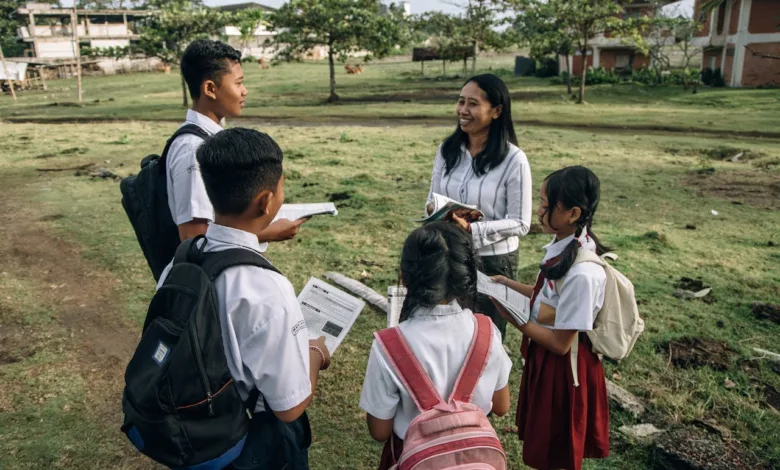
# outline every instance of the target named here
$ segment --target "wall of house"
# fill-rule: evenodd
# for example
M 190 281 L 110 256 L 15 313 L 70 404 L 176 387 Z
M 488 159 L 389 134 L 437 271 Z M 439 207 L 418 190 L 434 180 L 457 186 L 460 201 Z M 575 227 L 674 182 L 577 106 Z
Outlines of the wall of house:
M 702 27 L 696 34 L 697 37 L 705 37 L 709 36 L 710 32 L 711 14 L 701 11 L 701 5 L 704 0 L 695 0 L 693 18 L 695 19 L 699 19 L 702 24 Z
M 752 0 L 751 9 L 751 14 L 748 29 L 751 34 L 772 33 L 780 33 L 780 30 L 777 29 L 780 22 L 780 1 L 776 0 Z
M 42 58 L 75 58 L 75 51 L 73 45 L 73 41 L 67 40 L 49 40 L 43 39 L 41 40 L 36 40 L 36 56 Z
M 741 0 L 732 0 L 732 4 L 731 9 L 729 21 L 728 35 L 733 35 L 737 33 L 739 24 L 739 20 L 741 4 Z
M 702 64 L 702 68 L 712 68 L 714 70 L 722 67 L 722 48 L 715 48 L 713 49 L 708 49 L 703 52 Z M 715 58 L 715 66 L 711 67 L 711 58 Z
M 572 74 L 579 76 L 582 71 L 582 55 L 574 55 L 572 62 Z M 587 56 L 587 60 L 586 65 L 588 68 L 593 66 L 593 57 L 590 51 Z M 566 70 L 564 66 L 563 70 Z
M 725 61 L 721 67 L 724 80 L 728 86 L 732 78 L 732 74 L 734 58 L 735 49 L 733 45 L 729 45 L 726 49 Z
M 746 49 L 745 54 L 742 82 L 742 86 L 780 85 L 780 59 L 763 58 L 755 55 L 750 51 Z M 751 49 L 760 54 L 766 54 L 780 57 L 780 41 L 773 43 L 767 43 L 753 44 L 749 45 Z

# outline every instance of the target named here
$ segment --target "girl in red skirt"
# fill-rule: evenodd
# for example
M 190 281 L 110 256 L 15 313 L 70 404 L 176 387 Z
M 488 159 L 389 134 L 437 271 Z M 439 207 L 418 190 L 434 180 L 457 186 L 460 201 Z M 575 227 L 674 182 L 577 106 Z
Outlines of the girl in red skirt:
M 541 203 L 536 212 L 544 231 L 555 236 L 548 246 L 535 285 L 525 285 L 498 275 L 493 279 L 531 298 L 530 322 L 522 325 L 512 322 L 524 334 L 522 351 L 525 362 L 518 402 L 516 421 L 519 437 L 523 442 L 523 460 L 526 465 L 540 470 L 555 469 L 580 470 L 584 458 L 606 458 L 609 453 L 609 413 L 604 370 L 585 333 L 592 330 L 595 319 L 604 302 L 606 274 L 602 267 L 594 263 L 574 263 L 578 250 L 591 250 L 600 255 L 606 251 L 590 228 L 600 199 L 600 183 L 595 174 L 585 167 L 575 166 L 561 169 L 548 176 L 541 188 Z M 507 312 L 495 302 L 506 319 L 513 322 Z

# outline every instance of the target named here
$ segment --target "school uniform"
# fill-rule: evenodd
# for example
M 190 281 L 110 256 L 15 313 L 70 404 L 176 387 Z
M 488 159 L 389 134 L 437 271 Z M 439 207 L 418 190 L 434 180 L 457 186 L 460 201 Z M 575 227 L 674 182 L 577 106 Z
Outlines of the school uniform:
M 433 308 L 417 307 L 409 319 L 401 323 L 399 327 L 410 348 L 440 395 L 445 398 L 450 396 L 471 344 L 475 330 L 475 319 L 471 310 L 462 308 L 454 301 L 447 305 L 440 305 Z M 389 468 L 393 461 L 390 452 L 390 442 L 394 439 L 393 446 L 397 458 L 400 454 L 403 444 L 402 440 L 412 420 L 420 414 L 411 396 L 389 363 L 389 359 L 375 340 L 371 348 L 359 406 L 369 414 L 380 419 L 393 419 L 394 434 L 385 446 L 380 469 Z M 487 364 L 476 386 L 472 402 L 488 414 L 492 408 L 492 397 L 495 391 L 503 389 L 508 383 L 512 363 L 502 346 L 498 330 L 494 326 L 492 343 Z
M 463 203 L 477 206 L 484 214 L 483 220 L 471 224 L 471 231 L 474 247 L 482 259 L 483 271 L 488 275 L 502 275 L 515 280 L 518 263 L 519 238 L 527 234 L 530 228 L 532 211 L 532 184 L 530 167 L 526 154 L 515 145 L 508 143 L 508 154 L 502 163 L 481 176 L 475 175 L 472 165 L 473 157 L 464 145 L 461 156 L 455 167 L 447 175 L 445 161 L 442 155 L 440 146 L 435 159 L 429 199 L 434 192 Z M 506 331 L 506 322 L 486 296 L 479 296 L 477 309 L 490 317 L 499 329 L 503 339 Z
M 516 420 L 519 438 L 523 441 L 523 459 L 526 465 L 539 469 L 557 468 L 561 469 L 580 470 L 583 458 L 603 458 L 609 456 L 609 411 L 603 366 L 591 347 L 586 332 L 592 330 L 595 319 L 604 302 L 606 275 L 603 268 L 593 263 L 580 263 L 573 266 L 560 282 L 560 293 L 555 282 L 538 275 L 533 297 L 530 321 L 551 329 L 578 331 L 579 339 L 576 361 L 579 386 L 575 385 L 571 361 L 571 351 L 560 356 L 525 336 L 523 342 L 523 354 L 526 360 L 519 394 Z M 574 239 L 574 235 L 547 245 L 543 263 L 555 263 L 568 244 Z M 596 251 L 596 246 L 585 229 L 578 240 L 581 249 Z
M 166 159 L 166 164 L 168 203 L 175 225 L 180 225 L 191 221 L 195 219 L 214 220 L 214 212 L 201 177 L 200 168 L 196 158 L 196 151 L 203 141 L 201 137 L 191 134 L 186 134 L 178 137 L 171 143 Z M 193 110 L 188 110 L 186 114 L 186 120 L 180 127 L 190 124 L 195 124 L 208 134 L 213 135 L 223 130 L 222 126 L 205 116 Z
M 290 469 L 308 469 L 307 450 L 311 441 L 309 423 L 305 414 L 297 421 L 288 425 L 278 420 L 271 412 L 289 410 L 304 402 L 311 394 L 309 344 L 307 328 L 292 285 L 282 274 L 254 266 L 237 266 L 226 269 L 214 282 L 216 291 L 222 339 L 228 366 L 242 399 L 247 400 L 251 390 L 257 388 L 260 392 L 244 451 L 234 464 L 233 469 L 280 469 L 286 461 Z M 216 252 L 234 248 L 250 250 L 262 255 L 264 250 L 255 234 L 213 223 L 207 228 L 205 252 Z M 162 286 L 171 266 L 163 272 L 158 287 Z

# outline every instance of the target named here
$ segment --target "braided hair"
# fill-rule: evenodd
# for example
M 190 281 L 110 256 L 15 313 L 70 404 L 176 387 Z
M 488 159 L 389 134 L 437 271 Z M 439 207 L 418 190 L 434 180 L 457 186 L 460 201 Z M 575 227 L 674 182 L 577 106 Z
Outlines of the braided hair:
M 461 305 L 470 308 L 475 305 L 477 292 L 476 288 L 479 259 L 473 248 L 471 236 L 450 222 L 433 222 L 417 229 L 410 234 L 403 246 L 400 271 L 407 290 L 399 321 L 407 321 L 418 306 L 432 308 L 442 303 L 458 300 Z
M 598 256 L 611 250 L 602 244 L 591 228 L 592 222 L 600 201 L 600 182 L 597 176 L 588 168 L 581 166 L 571 166 L 563 168 L 552 173 L 545 179 L 548 204 L 547 213 L 547 220 L 552 220 L 553 213 L 559 204 L 568 209 L 579 207 L 582 213 L 576 223 L 576 229 L 574 238 L 565 248 L 559 257 L 559 261 L 550 266 L 543 265 L 539 268 L 546 279 L 555 280 L 563 278 L 572 266 L 576 258 L 579 247 L 578 238 L 582 235 L 583 229 L 587 229 L 587 233 L 596 245 Z

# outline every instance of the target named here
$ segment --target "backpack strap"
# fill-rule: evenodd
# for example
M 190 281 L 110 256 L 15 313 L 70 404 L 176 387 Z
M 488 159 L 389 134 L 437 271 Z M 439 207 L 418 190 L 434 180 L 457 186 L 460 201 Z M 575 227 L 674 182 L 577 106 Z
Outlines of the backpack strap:
M 213 282 L 223 271 L 231 267 L 242 265 L 247 265 L 254 266 L 281 274 L 281 272 L 262 256 L 255 252 L 247 249 L 239 248 L 233 248 L 217 252 L 203 253 L 202 267 Z
M 168 140 L 160 157 L 161 162 L 165 162 L 166 157 L 170 147 L 175 140 L 177 138 L 182 135 L 195 135 L 202 138 L 203 140 L 211 136 L 207 132 L 197 125 L 189 123 L 191 124 L 186 124 L 177 129 L 174 133 Z
M 456 402 L 470 403 L 478 381 L 482 374 L 487 364 L 492 344 L 493 335 L 492 332 L 492 322 L 489 317 L 479 314 L 475 314 L 475 330 L 470 348 L 467 354 L 466 359 L 462 367 L 449 400 L 450 403 Z
M 386 356 L 389 360 L 391 366 L 397 374 L 414 401 L 419 411 L 424 412 L 434 408 L 438 405 L 445 405 L 441 397 L 428 376 L 409 347 L 398 327 L 382 329 L 374 334 L 377 341 L 384 351 Z

